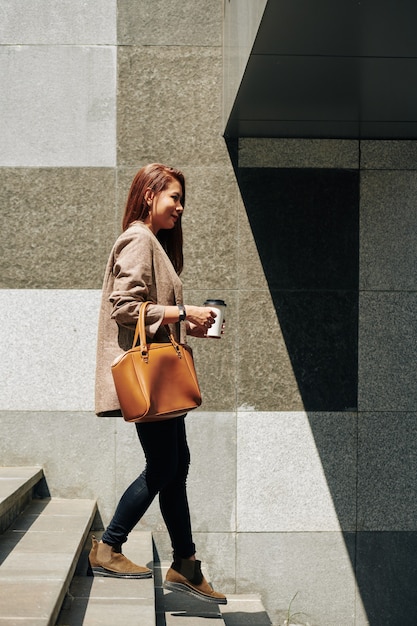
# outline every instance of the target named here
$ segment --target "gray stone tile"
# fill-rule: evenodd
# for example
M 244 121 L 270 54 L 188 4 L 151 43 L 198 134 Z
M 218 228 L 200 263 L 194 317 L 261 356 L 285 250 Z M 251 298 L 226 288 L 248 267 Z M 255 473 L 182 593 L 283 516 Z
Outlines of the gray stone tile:
M 417 371 L 415 367 L 417 355 L 417 326 L 416 322 L 417 298 L 416 293 L 390 293 L 386 292 L 376 293 L 365 292 L 360 295 L 359 342 L 359 367 L 358 406 L 360 411 L 415 411 L 417 407 Z
M 104 168 L 71 169 L 53 168 L 49 169 L 25 168 L 0 168 L 0 201 L 3 208 L 3 223 L 0 235 L 0 246 L 2 250 L 3 269 L 0 288 L 43 289 L 101 289 L 105 265 L 116 233 L 115 216 L 115 170 Z
M 0 120 L 0 134 L 2 138 L 2 148 L 0 152 L 0 166 L 23 167 L 113 167 L 116 163 L 116 48 L 109 46 L 99 46 L 32 45 L 28 46 L 10 46 L 0 60 L 2 83 L 0 98 L 2 113 Z
M 215 0 L 172 0 L 168 3 L 164 0 L 141 0 L 141 2 L 132 2 L 128 0 L 118 0 L 118 35 L 119 43 L 123 45 L 176 46 L 186 45 L 205 46 L 221 46 L 222 4 Z
M 237 444 L 237 532 L 270 532 L 354 530 L 356 525 L 356 419 L 355 414 L 295 413 L 242 413 L 238 413 Z
M 370 169 L 417 170 L 417 142 L 412 140 L 363 140 L 360 142 L 361 156 L 361 169 L 365 170 Z
M 198 162 L 201 166 L 228 163 L 228 159 L 221 133 L 220 122 L 221 64 L 221 50 L 217 48 L 175 47 L 171 46 L 131 47 L 127 46 L 119 48 L 118 61 L 118 112 L 118 161 L 121 166 L 158 161 L 181 167 Z M 132 115 L 132 111 L 140 111 L 139 115 Z
M 417 413 L 383 412 L 362 413 L 359 420 L 358 459 L 358 529 L 369 531 L 417 531 L 417 486 L 415 478 L 417 470 Z
M 354 535 L 334 532 L 294 533 L 242 533 L 237 536 L 237 574 L 238 592 L 254 593 L 262 590 L 263 603 L 272 622 L 280 625 L 285 620 L 292 599 L 291 613 L 297 613 L 298 623 L 305 624 L 319 624 L 323 626 L 350 626 L 354 625 L 355 601 L 355 579 L 351 563 L 354 547 Z
M 236 418 L 234 413 L 221 412 L 213 413 L 204 411 L 191 413 L 187 418 L 187 430 L 192 459 L 188 482 L 189 498 L 195 532 L 231 532 L 235 530 L 236 487 L 235 469 L 236 465 Z
M 1 367 L 4 380 L 0 397 L 0 410 L 31 411 L 73 411 L 94 410 L 94 387 L 97 326 L 100 292 L 93 290 L 0 290 L 0 303 L 4 310 L 13 311 L 13 333 L 10 328 L 10 319 L 3 318 L 0 325 Z
M 40 413 L 32 412 L 4 412 L 0 413 L 0 456 L 5 464 L 19 464 L 26 465 L 38 463 L 43 465 L 47 485 L 52 497 L 97 499 L 100 512 L 103 516 L 109 516 L 115 505 L 115 469 L 114 440 L 115 418 L 97 418 L 93 413 L 49 412 Z M 53 516 L 55 504 L 49 503 L 47 514 Z M 77 515 L 77 509 L 73 507 L 73 511 Z
M 2 0 L 2 19 L 0 25 L 0 43 L 5 44 L 56 44 L 60 45 L 71 44 L 116 44 L 116 0 L 100 0 L 96 2 L 84 2 L 84 0 L 63 0 L 58 4 L 53 0 L 32 0 L 29 4 L 24 0 Z
M 359 169 L 359 142 L 351 140 L 291 139 L 257 138 L 240 138 L 239 143 L 239 167 L 264 167 L 287 168 L 316 168 Z
M 361 172 L 360 241 L 360 287 L 364 290 L 417 290 L 417 257 L 415 241 L 415 234 L 417 230 L 417 214 L 415 203 L 417 192 L 417 172 L 405 172 L 385 171 L 381 172 Z

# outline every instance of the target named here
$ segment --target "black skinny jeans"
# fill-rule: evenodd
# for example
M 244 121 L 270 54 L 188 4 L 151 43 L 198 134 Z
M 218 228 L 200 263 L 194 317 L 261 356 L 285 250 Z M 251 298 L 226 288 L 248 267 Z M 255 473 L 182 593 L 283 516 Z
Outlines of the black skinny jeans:
M 195 546 L 192 540 L 192 535 L 186 487 L 186 483 L 190 461 L 190 455 L 186 437 L 185 424 L 185 416 L 159 422 L 136 423 L 136 427 L 146 460 L 145 470 L 127 489 L 122 496 L 111 521 L 103 535 L 102 540 L 118 549 L 127 540 L 127 536 L 142 517 L 158 493 L 161 511 L 171 539 L 174 558 L 188 558 L 195 553 Z

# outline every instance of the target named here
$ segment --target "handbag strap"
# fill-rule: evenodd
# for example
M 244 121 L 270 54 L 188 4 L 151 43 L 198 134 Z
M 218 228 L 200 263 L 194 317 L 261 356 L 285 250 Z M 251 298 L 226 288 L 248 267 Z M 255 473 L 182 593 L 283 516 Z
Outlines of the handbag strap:
M 144 361 L 148 363 L 148 347 L 146 339 L 145 321 L 146 307 L 151 303 L 147 301 L 140 304 L 139 315 L 136 325 L 132 347 L 133 349 L 136 345 L 139 338 L 141 355 Z M 170 330 L 168 325 L 163 325 L 166 331 L 169 339 L 179 358 L 182 358 L 181 351 L 179 346 Z

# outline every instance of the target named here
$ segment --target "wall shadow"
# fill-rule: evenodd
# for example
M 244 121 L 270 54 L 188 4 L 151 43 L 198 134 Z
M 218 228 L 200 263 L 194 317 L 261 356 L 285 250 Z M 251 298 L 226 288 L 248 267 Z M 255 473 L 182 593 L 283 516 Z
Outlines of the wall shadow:
M 359 269 L 359 170 L 316 169 L 238 168 L 237 140 L 229 140 L 227 144 L 238 184 L 298 386 L 338 517 L 367 618 L 370 626 L 417 625 L 417 590 L 409 581 L 415 581 L 417 565 L 410 555 L 416 552 L 417 532 L 360 532 L 354 521 L 357 503 L 358 359 Z M 337 420 L 328 420 L 324 413 L 351 412 L 349 444 L 345 439 L 347 427 L 335 427 Z M 286 411 L 288 407 L 278 406 L 277 411 Z M 351 468 L 344 476 L 343 467 Z

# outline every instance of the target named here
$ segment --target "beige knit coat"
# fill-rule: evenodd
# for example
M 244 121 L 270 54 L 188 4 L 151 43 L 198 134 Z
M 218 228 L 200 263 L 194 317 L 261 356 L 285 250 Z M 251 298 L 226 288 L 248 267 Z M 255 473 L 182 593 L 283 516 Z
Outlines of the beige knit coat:
M 184 303 L 182 283 L 167 255 L 158 240 L 147 226 L 140 222 L 135 222 L 119 236 L 113 247 L 106 267 L 103 285 L 98 327 L 95 396 L 95 409 L 97 416 L 120 414 L 120 408 L 111 373 L 111 364 L 118 355 L 132 347 L 134 332 L 141 302 L 148 301 L 155 303 L 147 307 L 146 330 L 148 337 L 166 341 L 166 334 L 160 327 L 164 314 L 164 306 Z M 176 339 L 185 342 L 185 333 L 184 324 L 173 324 L 171 329 Z

